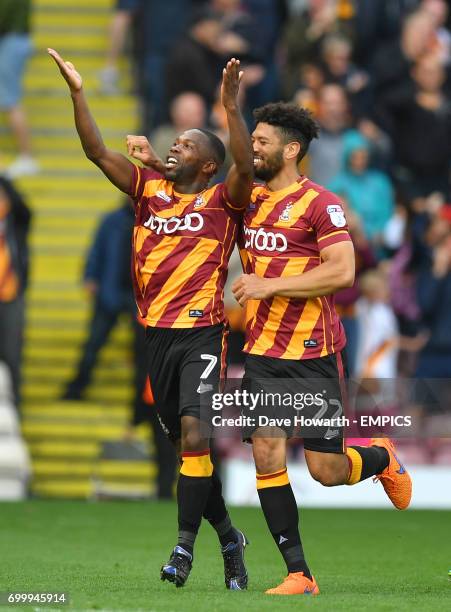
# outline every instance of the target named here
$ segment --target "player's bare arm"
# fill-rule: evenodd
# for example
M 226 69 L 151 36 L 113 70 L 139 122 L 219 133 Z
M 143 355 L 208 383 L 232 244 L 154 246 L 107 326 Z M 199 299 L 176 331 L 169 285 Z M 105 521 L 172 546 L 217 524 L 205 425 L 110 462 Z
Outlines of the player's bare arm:
M 83 149 L 88 159 L 98 166 L 110 181 L 123 192 L 129 193 L 133 174 L 133 164 L 122 154 L 112 151 L 106 147 L 95 121 L 91 114 L 83 89 L 81 76 L 71 62 L 66 62 L 54 49 L 48 49 L 48 53 L 52 57 L 69 87 L 74 109 L 75 124 Z
M 285 277 L 269 278 L 263 278 L 253 274 L 244 274 L 233 283 L 232 290 L 237 301 L 243 306 L 248 299 L 268 299 L 275 296 L 279 296 L 295 298 L 311 298 L 331 294 L 343 288 L 352 286 L 354 282 L 355 270 L 355 260 L 352 242 L 347 241 L 331 245 L 321 250 L 321 264 L 315 268 L 302 274 Z
M 151 168 L 157 172 L 164 174 L 166 169 L 164 161 L 160 158 L 151 144 L 145 136 L 135 135 L 127 135 L 126 139 L 127 151 L 128 155 L 142 162 L 146 166 Z
M 248 205 L 252 189 L 254 173 L 252 145 L 250 135 L 241 113 L 238 100 L 240 84 L 243 73 L 240 69 L 240 61 L 232 57 L 223 70 L 223 77 L 221 87 L 221 101 L 226 112 L 229 132 L 230 147 L 234 163 L 228 174 L 225 182 L 230 200 L 237 206 L 244 208 Z

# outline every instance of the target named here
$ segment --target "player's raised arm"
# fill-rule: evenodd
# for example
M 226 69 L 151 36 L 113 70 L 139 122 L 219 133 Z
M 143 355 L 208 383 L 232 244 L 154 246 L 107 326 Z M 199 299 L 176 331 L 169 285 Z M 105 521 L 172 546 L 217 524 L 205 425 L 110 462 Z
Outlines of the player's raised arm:
M 225 182 L 229 198 L 233 204 L 243 209 L 248 205 L 252 189 L 254 173 L 253 162 L 253 151 L 250 136 L 239 107 L 238 96 L 241 78 L 243 73 L 240 69 L 240 61 L 233 57 L 227 64 L 223 71 L 223 77 L 221 87 L 221 101 L 226 112 L 229 132 L 230 147 L 234 163 L 228 174 Z
M 106 148 L 98 128 L 91 114 L 84 94 L 81 77 L 71 62 L 65 62 L 55 50 L 48 49 L 49 54 L 58 66 L 63 77 L 69 86 L 74 108 L 75 125 L 85 154 L 92 162 L 98 166 L 111 182 L 123 192 L 129 193 L 132 181 L 133 171 L 133 164 L 123 155 Z

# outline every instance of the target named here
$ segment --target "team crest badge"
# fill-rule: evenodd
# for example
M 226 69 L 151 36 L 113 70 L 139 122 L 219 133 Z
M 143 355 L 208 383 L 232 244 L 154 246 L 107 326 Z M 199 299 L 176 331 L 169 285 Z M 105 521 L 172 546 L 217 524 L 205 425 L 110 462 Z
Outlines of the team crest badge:
M 285 207 L 279 218 L 280 221 L 290 221 L 290 211 L 293 206 L 294 205 L 290 203 L 285 206 Z
M 332 224 L 337 227 L 343 227 L 346 225 L 346 221 L 343 210 L 341 206 L 337 204 L 333 205 L 329 205 L 326 210 L 330 217 Z
M 194 208 L 197 209 L 203 207 L 205 204 L 205 202 L 202 196 L 198 196 L 195 201 L 194 204 Z

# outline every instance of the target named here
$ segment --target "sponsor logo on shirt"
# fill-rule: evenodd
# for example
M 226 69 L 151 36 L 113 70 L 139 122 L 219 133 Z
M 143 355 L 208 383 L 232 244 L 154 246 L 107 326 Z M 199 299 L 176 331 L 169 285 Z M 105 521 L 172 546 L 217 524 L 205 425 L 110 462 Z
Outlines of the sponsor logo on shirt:
M 280 252 L 286 251 L 288 247 L 287 239 L 282 233 L 266 231 L 262 228 L 257 229 L 253 228 L 244 227 L 244 234 L 246 239 L 245 244 L 245 248 L 252 248 L 259 251 Z
M 195 309 L 191 309 L 193 310 L 189 310 L 189 317 L 194 318 L 199 318 L 203 316 L 203 310 Z
M 198 213 L 189 213 L 183 217 L 175 217 L 175 216 L 165 219 L 151 214 L 148 220 L 142 225 L 152 230 L 157 234 L 173 234 L 178 231 L 184 231 L 198 232 L 203 228 L 204 220 L 202 216 Z

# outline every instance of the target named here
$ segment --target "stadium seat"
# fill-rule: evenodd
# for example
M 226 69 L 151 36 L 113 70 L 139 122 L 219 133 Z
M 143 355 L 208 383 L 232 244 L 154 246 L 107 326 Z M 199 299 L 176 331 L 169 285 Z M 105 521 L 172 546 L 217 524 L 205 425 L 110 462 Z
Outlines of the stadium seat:
M 8 366 L 4 363 L 0 361 L 0 400 L 5 399 L 10 399 L 12 396 L 12 391 L 11 378 Z
M 0 436 L 15 436 L 20 435 L 19 432 L 20 431 L 18 419 L 16 411 L 13 405 L 9 401 L 4 399 L 0 399 Z

